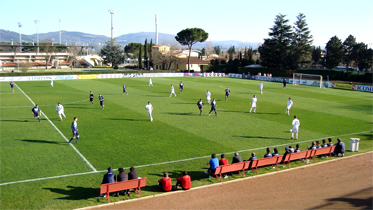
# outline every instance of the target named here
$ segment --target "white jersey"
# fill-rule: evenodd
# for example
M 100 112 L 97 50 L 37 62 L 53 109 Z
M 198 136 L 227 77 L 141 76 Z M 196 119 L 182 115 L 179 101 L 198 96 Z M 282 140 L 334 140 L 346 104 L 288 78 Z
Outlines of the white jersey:
M 149 84 L 152 84 L 152 79 L 149 79 Z
M 252 107 L 256 107 L 257 98 L 252 98 L 251 102 L 252 106 Z
M 289 108 L 293 105 L 293 101 L 292 100 L 288 100 L 287 103 L 287 107 Z
M 206 92 L 206 96 L 208 99 L 211 98 L 211 94 L 208 90 L 208 92 Z
M 148 113 L 151 113 L 152 111 L 152 105 L 150 104 L 148 104 L 144 107 L 147 109 Z
M 56 107 L 56 111 L 60 112 L 64 112 L 64 107 L 60 104 L 61 105 L 56 105 L 55 109 Z
M 170 90 L 171 90 L 171 93 L 174 93 L 175 91 L 173 85 Z
M 293 127 L 293 131 L 294 129 L 297 130 L 298 130 L 300 125 L 300 121 L 298 119 L 294 119 L 292 122 Z
M 260 91 L 261 90 L 263 89 L 263 84 L 259 84 Z

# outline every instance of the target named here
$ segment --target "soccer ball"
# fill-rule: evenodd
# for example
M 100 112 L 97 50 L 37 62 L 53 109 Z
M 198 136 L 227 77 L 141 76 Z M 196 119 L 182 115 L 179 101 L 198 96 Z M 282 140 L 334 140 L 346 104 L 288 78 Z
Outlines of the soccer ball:
M 288 130 L 291 132 L 292 132 L 292 129 Z

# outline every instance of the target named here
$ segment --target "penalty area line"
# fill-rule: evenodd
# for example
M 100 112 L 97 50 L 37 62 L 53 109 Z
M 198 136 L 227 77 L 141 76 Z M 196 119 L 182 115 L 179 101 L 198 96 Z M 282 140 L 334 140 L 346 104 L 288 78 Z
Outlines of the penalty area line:
M 103 170 L 99 171 L 95 171 L 87 172 L 72 174 L 63 175 L 50 177 L 32 179 L 26 180 L 9 182 L 5 183 L 0 183 L 0 186 L 14 184 L 21 183 L 38 181 L 43 180 L 53 179 L 67 177 L 82 175 L 92 174 L 99 173 L 107 172 L 107 170 Z M 210 155 L 208 156 L 204 156 L 192 158 L 184 159 L 177 160 L 164 162 L 151 164 L 137 166 L 133 166 L 136 168 L 147 167 L 153 166 L 162 165 L 173 163 L 183 162 L 193 160 L 212 157 Z M 323 138 L 308 140 L 300 142 L 294 142 L 297 143 L 302 143 L 319 140 L 327 138 L 340 137 L 358 134 L 373 132 L 372 130 L 370 131 L 366 131 L 354 133 L 346 134 L 335 136 L 323 137 Z M 260 147 L 262 148 L 257 148 L 245 150 L 237 151 L 238 152 L 242 152 L 253 151 L 268 148 L 266 147 Z M 281 144 L 283 145 L 279 145 L 269 146 L 270 147 L 274 147 L 285 146 L 289 144 Z M 226 154 L 231 154 L 235 152 L 229 152 L 227 153 L 223 153 Z M 130 168 L 128 167 L 122 167 L 125 168 Z
M 74 145 L 70 144 L 70 145 L 77 153 L 86 163 L 93 171 L 93 172 L 97 172 L 97 171 L 89 161 L 78 151 Z M 67 142 L 69 141 L 63 134 L 54 124 L 40 109 L 41 114 L 45 115 L 44 116 L 48 121 L 55 129 L 65 140 Z M 29 96 L 16 84 L 15 85 L 23 94 L 35 107 L 35 104 Z

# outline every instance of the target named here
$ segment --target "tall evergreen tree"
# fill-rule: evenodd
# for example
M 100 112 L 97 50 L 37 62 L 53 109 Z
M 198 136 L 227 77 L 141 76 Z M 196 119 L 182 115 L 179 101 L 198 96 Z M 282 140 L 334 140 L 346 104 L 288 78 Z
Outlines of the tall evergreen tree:
M 147 39 L 145 39 L 144 48 L 144 65 L 146 69 L 148 66 L 148 48 Z
M 344 60 L 343 58 L 344 63 L 346 66 L 347 72 L 349 71 L 349 67 L 353 59 L 353 52 L 352 54 L 353 49 L 356 44 L 356 38 L 354 36 L 350 35 L 349 35 L 343 43 L 342 48 L 343 48 L 344 56 Z
M 142 46 L 140 46 L 139 51 L 138 61 L 139 69 L 142 69 Z
M 153 66 L 152 53 L 152 49 L 153 45 L 152 40 L 151 38 L 149 50 L 149 55 L 150 59 L 149 66 Z
M 271 68 L 284 69 L 288 68 L 288 62 L 287 62 L 292 36 L 291 26 L 288 24 L 289 20 L 285 19 L 286 15 L 278 14 L 275 19 L 274 26 L 270 30 L 269 34 L 270 38 L 265 40 L 263 44 L 260 48 L 261 58 L 263 65 Z
M 309 63 L 309 59 L 312 51 L 312 47 L 311 46 L 313 41 L 313 37 L 311 34 L 305 19 L 305 15 L 301 13 L 299 13 L 293 27 L 294 30 L 292 38 L 291 48 L 291 52 L 289 55 L 289 62 L 290 60 L 289 66 L 292 70 L 293 69 L 297 68 L 300 64 L 302 67 L 304 63 Z
M 316 66 L 320 63 L 321 59 L 321 51 L 322 53 L 320 46 L 318 47 L 314 47 L 312 53 L 312 59 L 314 63 Z
M 336 36 L 333 36 L 328 42 L 326 46 L 326 67 L 330 69 L 337 67 L 342 61 L 343 59 L 342 41 Z

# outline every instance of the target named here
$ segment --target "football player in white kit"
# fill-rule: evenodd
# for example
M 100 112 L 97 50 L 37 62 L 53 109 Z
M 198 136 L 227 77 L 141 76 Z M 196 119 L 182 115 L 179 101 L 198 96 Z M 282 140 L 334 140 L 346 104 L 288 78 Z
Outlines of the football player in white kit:
M 290 110 L 293 104 L 293 102 L 290 97 L 289 100 L 287 102 L 287 109 L 285 113 L 287 113 L 289 115 Z
M 263 84 L 264 83 L 260 82 L 259 86 L 261 94 L 263 94 Z
M 58 105 L 55 107 L 57 112 L 58 112 L 58 113 L 60 120 L 61 122 L 62 120 L 62 115 L 65 119 L 66 117 L 64 113 L 64 108 L 59 102 Z
M 250 103 L 252 105 L 250 109 L 250 114 L 252 110 L 254 107 L 254 113 L 256 113 L 256 106 L 257 100 L 256 95 L 253 95 L 253 97 Z
M 53 79 L 51 79 L 50 84 L 52 88 L 53 86 Z
M 206 93 L 206 97 L 209 105 L 210 103 L 211 105 L 211 94 L 208 89 Z
M 153 88 L 152 80 L 153 79 L 149 78 L 149 87 L 152 86 Z
M 294 139 L 294 133 L 296 133 L 296 140 L 298 140 L 298 134 L 299 130 L 300 122 L 297 118 L 298 117 L 294 116 L 294 120 L 292 121 L 293 129 L 290 129 L 290 131 L 292 134 L 291 140 L 292 139 Z
M 170 88 L 171 93 L 170 96 L 171 98 L 172 94 L 174 94 L 176 98 L 176 95 L 175 90 L 173 85 L 171 83 L 171 90 Z
M 153 107 L 150 101 L 149 101 L 147 105 L 146 104 L 145 108 L 147 111 L 150 117 L 150 121 L 153 121 L 152 114 Z

